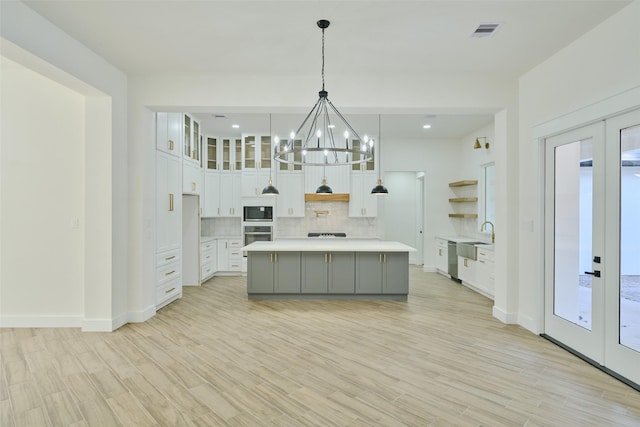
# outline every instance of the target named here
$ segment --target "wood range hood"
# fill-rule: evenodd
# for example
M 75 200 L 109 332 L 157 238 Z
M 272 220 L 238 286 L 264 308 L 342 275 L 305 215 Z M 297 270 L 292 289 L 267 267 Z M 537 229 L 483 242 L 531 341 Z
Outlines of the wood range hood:
M 350 197 L 350 193 L 305 193 L 305 202 L 328 202 L 326 201 L 335 202 L 349 202 Z

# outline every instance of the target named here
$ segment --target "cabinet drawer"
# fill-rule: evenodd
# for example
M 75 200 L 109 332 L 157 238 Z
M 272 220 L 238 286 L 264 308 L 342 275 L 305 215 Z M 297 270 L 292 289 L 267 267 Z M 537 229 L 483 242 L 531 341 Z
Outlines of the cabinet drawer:
M 201 253 L 200 260 L 200 264 L 203 265 L 205 264 L 214 262 L 217 258 L 215 251 L 208 251 L 210 252 Z
M 242 257 L 239 258 L 241 259 L 235 260 L 230 260 L 229 265 L 229 271 L 242 271 Z
M 181 261 L 181 249 L 177 249 L 175 250 L 169 251 L 157 254 L 156 257 L 156 267 L 160 267 L 160 266 Z
M 217 248 L 217 241 L 215 240 L 211 240 L 200 244 L 202 245 L 201 246 L 201 253 L 214 250 Z
M 494 259 L 494 253 L 495 252 L 480 248 L 477 248 L 477 258 L 478 260 L 482 260 L 493 263 Z
M 161 266 L 156 269 L 156 283 L 157 287 L 163 286 L 167 283 L 177 278 L 181 280 L 181 262 L 175 262 Z
M 229 251 L 229 260 L 232 261 L 236 261 L 234 260 L 240 261 L 242 257 L 242 251 L 234 249 L 230 250 Z
M 181 277 L 176 277 L 156 288 L 156 307 L 158 308 L 165 305 L 169 302 L 173 300 L 182 296 Z
M 203 281 L 207 279 L 212 276 L 215 272 L 215 263 L 209 262 L 211 263 L 203 264 L 201 267 L 201 281 Z
M 228 248 L 240 248 L 243 246 L 242 243 L 241 239 L 231 239 L 229 240 L 228 241 Z
M 437 238 L 436 240 L 436 244 L 437 248 L 446 249 L 448 248 L 448 241 L 446 240 L 441 239 Z

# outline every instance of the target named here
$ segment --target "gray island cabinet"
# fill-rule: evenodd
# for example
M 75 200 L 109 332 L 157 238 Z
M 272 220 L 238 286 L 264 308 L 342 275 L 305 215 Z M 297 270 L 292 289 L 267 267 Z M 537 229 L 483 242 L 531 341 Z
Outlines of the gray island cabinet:
M 247 291 L 250 299 L 282 298 L 327 298 L 360 299 L 364 298 L 399 299 L 406 299 L 408 292 L 408 254 L 415 249 L 401 243 L 372 240 L 298 239 L 300 240 L 281 240 L 270 242 L 255 242 L 243 248 L 248 257 L 247 266 Z

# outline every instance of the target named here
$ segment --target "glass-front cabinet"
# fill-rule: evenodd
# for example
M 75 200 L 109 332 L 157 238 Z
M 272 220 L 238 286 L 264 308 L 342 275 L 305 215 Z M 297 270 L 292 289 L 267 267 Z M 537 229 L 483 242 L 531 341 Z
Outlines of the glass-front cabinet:
M 271 145 L 271 136 L 249 135 L 243 135 L 243 153 L 242 157 L 244 170 L 269 170 L 272 164 Z
M 214 137 L 206 136 L 206 148 L 207 152 L 206 169 L 209 170 L 218 170 L 218 149 L 219 145 L 218 142 L 218 138 Z
M 187 114 L 183 114 L 183 157 L 199 164 L 201 159 L 200 140 L 200 124 L 190 116 Z
M 356 163 L 352 165 L 352 171 L 375 171 L 375 146 L 371 145 L 359 140 L 352 140 L 352 146 L 355 152 L 353 155 L 353 160 L 356 161 L 364 158 L 362 153 L 366 151 L 370 151 L 373 155 L 369 161 L 362 163 Z
M 278 146 L 279 144 L 278 150 L 281 151 L 285 150 L 285 148 L 289 151 L 293 151 L 294 148 L 300 150 L 302 146 L 302 139 L 297 139 L 293 140 L 293 147 L 290 140 L 284 139 L 279 141 Z M 279 162 L 278 171 L 302 171 L 302 167 L 299 163 L 297 165 Z M 296 153 L 291 152 L 285 155 L 286 160 L 291 161 L 302 162 L 302 155 L 301 151 L 294 152 Z

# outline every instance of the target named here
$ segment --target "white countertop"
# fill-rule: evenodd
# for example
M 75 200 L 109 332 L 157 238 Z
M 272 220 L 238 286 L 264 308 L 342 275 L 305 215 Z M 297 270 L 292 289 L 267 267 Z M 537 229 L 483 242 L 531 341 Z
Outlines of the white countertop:
M 471 237 L 459 236 L 441 236 L 439 235 L 435 237 L 437 238 L 450 241 L 452 241 L 458 243 L 458 242 L 462 243 L 471 242 L 481 242 L 481 239 Z
M 402 243 L 398 242 L 374 240 L 334 238 L 311 238 L 307 239 L 278 240 L 269 242 L 255 242 L 242 248 L 243 251 L 252 252 L 349 252 L 414 252 L 416 249 Z

